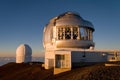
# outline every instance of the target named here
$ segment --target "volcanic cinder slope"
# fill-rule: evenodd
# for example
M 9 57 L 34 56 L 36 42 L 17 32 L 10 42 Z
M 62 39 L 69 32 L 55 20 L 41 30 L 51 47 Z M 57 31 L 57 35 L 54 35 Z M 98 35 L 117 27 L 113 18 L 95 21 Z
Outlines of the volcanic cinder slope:
M 72 69 L 71 71 L 65 72 L 57 75 L 53 75 L 53 69 L 46 70 L 42 67 L 42 63 L 38 62 L 40 63 L 35 62 L 33 63 L 25 63 L 19 64 L 13 63 L 9 63 L 2 66 L 0 66 L 0 80 L 120 80 L 120 73 L 119 75 L 120 71 L 120 67 L 114 66 L 115 67 L 110 66 L 112 67 L 106 67 L 105 68 L 104 63 L 101 63 L 93 65 L 81 67 Z

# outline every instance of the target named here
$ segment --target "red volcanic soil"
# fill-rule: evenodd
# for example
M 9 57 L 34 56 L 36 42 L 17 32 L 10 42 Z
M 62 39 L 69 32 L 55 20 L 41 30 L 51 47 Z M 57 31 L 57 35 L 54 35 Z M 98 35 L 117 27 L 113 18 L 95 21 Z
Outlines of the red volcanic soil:
M 0 66 L 0 80 L 120 80 L 120 67 L 115 66 L 113 67 L 106 67 L 105 68 L 104 63 L 97 64 L 89 66 L 86 66 L 82 67 L 73 69 L 70 71 L 62 73 L 57 75 L 53 75 L 53 69 L 47 70 L 46 70 L 42 67 L 42 63 L 38 62 L 40 63 L 25 63 L 19 64 L 13 63 L 9 63 L 2 66 Z
M 0 80 L 46 80 L 50 77 L 53 76 L 53 70 L 52 69 L 50 70 L 43 70 L 45 69 L 41 67 L 42 65 L 42 63 L 32 63 L 34 64 L 26 63 L 19 64 L 13 63 L 9 63 L 0 67 Z

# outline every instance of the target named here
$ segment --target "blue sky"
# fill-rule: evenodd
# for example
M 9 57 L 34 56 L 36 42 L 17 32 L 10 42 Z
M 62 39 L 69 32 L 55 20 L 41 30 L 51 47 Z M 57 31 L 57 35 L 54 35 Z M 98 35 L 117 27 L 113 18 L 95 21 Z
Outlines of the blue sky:
M 95 30 L 94 35 L 94 41 L 96 45 L 96 49 L 119 49 L 120 51 L 120 1 L 118 0 L 0 0 L 0 56 L 15 56 L 16 49 L 19 45 L 24 43 L 29 44 L 33 51 L 33 56 L 42 56 L 44 51 L 44 49 L 42 43 L 43 30 L 44 26 L 48 23 L 50 19 L 58 15 L 67 11 L 74 11 L 79 13 L 81 17 L 92 22 L 94 26 Z

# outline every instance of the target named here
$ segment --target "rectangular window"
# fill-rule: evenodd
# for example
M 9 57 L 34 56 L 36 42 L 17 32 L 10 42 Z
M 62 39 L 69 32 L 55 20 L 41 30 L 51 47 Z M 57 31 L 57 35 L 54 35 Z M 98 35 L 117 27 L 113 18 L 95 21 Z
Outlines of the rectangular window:
M 62 40 L 63 39 L 63 35 L 64 33 L 63 32 L 63 28 L 58 28 L 58 40 Z
M 71 28 L 69 27 L 65 27 L 65 39 L 71 39 Z
M 59 26 L 57 27 L 57 38 L 58 40 L 64 40 L 65 39 L 65 40 L 68 40 L 68 39 L 79 39 L 79 37 L 80 35 L 78 35 L 80 33 L 78 29 L 80 28 L 75 26 Z M 84 33 L 83 33 L 84 36 Z M 83 29 L 83 30 L 85 30 Z M 82 30 L 82 29 L 81 29 Z M 84 32 L 84 31 L 83 31 Z
M 78 35 L 78 28 L 77 27 L 73 27 L 73 39 L 77 39 Z

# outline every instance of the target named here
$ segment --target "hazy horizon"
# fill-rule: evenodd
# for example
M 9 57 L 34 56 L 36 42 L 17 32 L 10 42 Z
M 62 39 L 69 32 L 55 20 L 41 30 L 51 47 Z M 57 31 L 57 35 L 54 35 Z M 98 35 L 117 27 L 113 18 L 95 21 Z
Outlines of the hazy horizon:
M 0 57 L 16 57 L 16 53 L 9 55 L 2 53 L 0 53 Z M 44 57 L 44 52 L 42 53 L 32 53 L 32 57 Z M 9 53 L 8 52 L 8 54 L 9 54 Z

